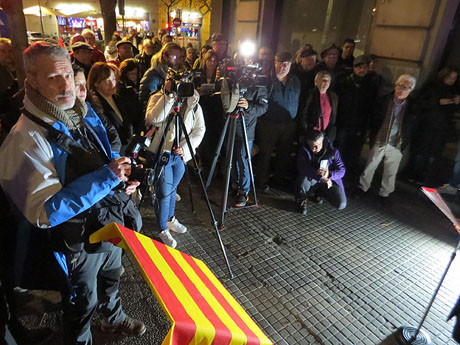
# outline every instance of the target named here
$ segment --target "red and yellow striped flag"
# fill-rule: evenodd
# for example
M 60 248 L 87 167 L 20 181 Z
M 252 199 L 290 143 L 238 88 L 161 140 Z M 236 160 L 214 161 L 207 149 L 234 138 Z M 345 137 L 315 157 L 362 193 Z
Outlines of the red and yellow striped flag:
M 111 223 L 90 236 L 90 243 L 108 240 L 132 253 L 138 264 L 142 274 L 171 322 L 172 326 L 168 334 L 164 340 L 163 345 L 209 344 L 222 345 L 237 345 L 241 344 L 256 345 L 273 344 L 202 261 L 181 252 L 152 239 L 117 224 Z

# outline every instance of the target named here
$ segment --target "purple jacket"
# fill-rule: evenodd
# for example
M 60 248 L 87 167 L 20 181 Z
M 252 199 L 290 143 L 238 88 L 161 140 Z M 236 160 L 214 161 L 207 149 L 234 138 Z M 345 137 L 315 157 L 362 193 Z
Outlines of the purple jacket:
M 300 148 L 297 154 L 297 169 L 299 177 L 306 177 L 310 179 L 319 181 L 321 179 L 321 175 L 317 173 L 321 160 L 328 160 L 329 171 L 331 174 L 331 180 L 341 187 L 344 192 L 345 192 L 342 180 L 345 174 L 346 170 L 339 151 L 330 144 L 325 137 L 323 150 L 318 155 L 314 155 L 308 146 L 306 145 Z

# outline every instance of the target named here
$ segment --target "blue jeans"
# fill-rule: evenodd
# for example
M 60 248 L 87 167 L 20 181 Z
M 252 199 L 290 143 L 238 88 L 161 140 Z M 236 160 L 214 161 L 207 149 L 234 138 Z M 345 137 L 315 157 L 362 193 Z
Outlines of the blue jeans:
M 232 185 L 236 185 L 239 193 L 243 193 L 247 195 L 249 192 L 251 187 L 251 183 L 249 171 L 249 164 L 247 158 L 245 150 L 244 140 L 237 138 L 235 140 L 233 157 L 231 178 L 232 180 Z M 252 149 L 253 144 L 253 140 L 248 140 L 249 151 L 249 155 Z
M 171 157 L 168 163 L 164 168 L 162 173 L 157 183 L 157 206 L 155 209 L 156 214 L 160 227 L 160 231 L 167 229 L 167 222 L 174 216 L 176 200 L 177 188 L 185 172 L 185 164 L 180 156 L 171 155 Z

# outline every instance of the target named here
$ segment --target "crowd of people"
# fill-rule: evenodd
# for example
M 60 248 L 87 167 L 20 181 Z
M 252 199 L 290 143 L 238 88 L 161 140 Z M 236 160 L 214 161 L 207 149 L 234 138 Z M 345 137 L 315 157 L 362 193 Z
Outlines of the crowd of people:
M 341 211 L 347 204 L 344 177 L 357 197 L 368 191 L 377 168 L 383 159 L 383 173 L 379 196 L 383 206 L 388 205 L 403 154 L 410 147 L 408 176 L 417 181 L 426 180 L 437 157 L 442 154 L 455 113 L 460 107 L 460 92 L 457 86 L 458 71 L 450 66 L 441 69 L 435 80 L 422 89 L 419 102 L 414 102 L 411 95 L 416 85 L 416 77 L 406 74 L 398 76 L 391 93 L 382 93 L 383 78 L 376 72 L 377 55 L 354 56 L 355 42 L 347 38 L 339 48 L 334 43 L 319 53 L 307 43 L 292 56 L 289 52 L 274 52 L 268 47 L 261 47 L 255 57 L 243 58 L 237 51 L 232 57 L 228 51 L 228 42 L 222 34 L 212 34 L 211 44 L 199 52 L 193 46 L 181 47 L 162 29 L 155 38 L 141 40 L 134 34 L 122 39 L 117 33 L 103 53 L 96 45 L 96 34 L 87 29 L 72 39 L 71 51 L 50 42 L 37 42 L 24 51 L 26 77 L 24 89 L 17 88 L 11 42 L 0 38 L 0 100 L 2 104 L 0 148 L 0 160 L 10 163 L 3 167 L 0 176 L 3 218 L 11 229 L 3 233 L 2 243 L 9 243 L 18 231 L 40 244 L 51 257 L 42 257 L 56 273 L 54 288 L 62 292 L 66 344 L 91 344 L 90 321 L 95 310 L 102 314 L 101 330 L 135 336 L 146 332 L 144 323 L 124 315 L 118 291 L 121 270 L 121 249 L 110 243 L 89 244 L 89 234 L 114 221 L 137 231 L 142 229 L 142 220 L 134 198 L 141 182 L 130 178 L 132 168 L 127 147 L 134 134 L 143 135 L 151 139 L 144 153 L 146 167 L 157 167 L 158 162 L 166 158 L 155 186 L 155 209 L 160 240 L 174 248 L 178 244 L 172 233 L 183 233 L 188 230 L 175 216 L 177 188 L 184 174 L 187 163 L 196 152 L 203 171 L 208 174 L 227 113 L 227 106 L 220 95 L 228 85 L 247 84 L 238 95 L 235 106 L 245 121 L 246 137 L 241 122 L 237 123 L 231 178 L 235 207 L 247 206 L 251 189 L 250 162 L 254 159 L 255 183 L 259 190 L 269 194 L 271 189 L 291 186 L 299 210 L 307 215 L 309 202 L 322 203 L 324 199 Z M 168 124 L 169 115 L 177 106 L 177 74 L 194 68 L 194 92 L 182 101 L 183 129 L 173 122 Z M 10 276 L 18 262 L 9 262 L 16 254 L 3 256 L 1 277 L 4 291 L 17 285 L 27 287 L 34 284 L 32 273 Z M 241 76 L 240 71 L 256 62 L 260 66 L 254 74 Z M 370 145 L 367 162 L 360 162 L 365 142 Z M 458 191 L 459 176 L 446 187 Z M 15 317 L 10 314 L 9 323 L 13 334 Z M 14 303 L 6 292 L 8 304 Z M 18 249 L 14 245 L 4 253 Z

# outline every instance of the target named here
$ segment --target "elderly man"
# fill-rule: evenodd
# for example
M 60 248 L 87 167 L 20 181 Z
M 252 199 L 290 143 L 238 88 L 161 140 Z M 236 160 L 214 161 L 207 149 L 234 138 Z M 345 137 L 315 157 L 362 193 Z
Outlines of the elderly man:
M 116 44 L 117 58 L 114 60 L 108 62 L 115 64 L 118 68 L 120 66 L 121 62 L 125 60 L 126 59 L 135 57 L 134 56 L 133 47 L 132 42 L 126 39 L 125 39 L 118 41 Z
M 96 36 L 94 32 L 92 30 L 88 29 L 84 29 L 82 32 L 82 36 L 83 36 L 87 44 L 88 44 L 93 48 L 92 53 L 92 62 L 93 64 L 97 62 L 106 62 L 106 60 L 104 54 L 96 45 Z
M 154 45 L 150 39 L 144 39 L 144 40 L 142 44 L 142 52 L 134 57 L 139 60 L 139 76 L 143 76 L 146 71 L 151 67 L 151 61 L 154 54 Z
M 84 71 L 85 77 L 87 78 L 90 70 L 92 66 L 92 54 L 93 48 L 88 44 L 84 42 L 77 42 L 72 45 L 73 58 L 71 62 L 81 67 Z
M 275 183 L 282 184 L 286 183 L 286 173 L 289 166 L 290 153 L 296 130 L 296 119 L 301 85 L 299 79 L 293 74 L 289 73 L 291 67 L 292 55 L 288 52 L 281 52 L 276 54 L 274 65 L 274 73 L 270 84 L 267 88 L 270 92 L 267 113 L 262 117 L 257 126 L 257 131 L 256 135 L 260 149 L 257 169 L 258 173 L 257 178 L 257 183 L 260 188 L 266 191 L 269 191 L 268 183 L 270 175 L 270 163 L 273 150 L 276 146 L 276 160 L 274 174 Z
M 4 165 L 0 177 L 0 184 L 12 203 L 11 207 L 17 209 L 19 217 L 25 218 L 35 228 L 33 232 L 38 236 L 43 236 L 54 253 L 51 257 L 58 262 L 55 269 L 61 272 L 61 285 L 62 302 L 64 313 L 64 330 L 65 344 L 92 344 L 90 321 L 96 309 L 102 314 L 101 327 L 103 331 L 133 336 L 143 334 L 146 329 L 143 323 L 129 317 L 123 312 L 118 291 L 122 250 L 109 242 L 90 244 L 88 238 L 90 234 L 117 217 L 109 207 L 125 199 L 134 192 L 139 183 L 135 181 L 129 181 L 130 169 L 129 158 L 121 157 L 111 150 L 104 127 L 97 115 L 88 109 L 85 103 L 76 96 L 73 72 L 68 52 L 59 46 L 38 42 L 24 51 L 24 62 L 26 73 L 26 88 L 23 113 L 0 148 L 0 159 L 8 164 Z M 122 181 L 126 183 L 127 188 L 120 185 Z
M 345 174 L 345 167 L 341 159 L 339 151 L 332 146 L 323 132 L 313 129 L 307 132 L 305 145 L 301 147 L 297 155 L 297 170 L 298 174 L 297 181 L 297 199 L 300 208 L 304 215 L 307 213 L 307 199 L 309 198 L 317 202 L 321 203 L 323 197 L 334 206 L 340 210 L 345 209 L 347 202 L 345 192 L 342 180 Z
M 365 168 L 359 180 L 359 185 L 358 196 L 368 191 L 374 176 L 375 171 L 382 160 L 384 160 L 382 181 L 379 193 L 380 201 L 383 206 L 389 206 L 389 195 L 395 190 L 395 180 L 399 165 L 402 157 L 402 153 L 409 143 L 410 127 L 413 121 L 411 113 L 411 104 L 408 98 L 416 84 L 416 78 L 407 74 L 403 74 L 397 79 L 393 92 L 385 96 L 377 102 L 371 122 L 370 129 L 370 135 L 371 149 L 369 153 Z

